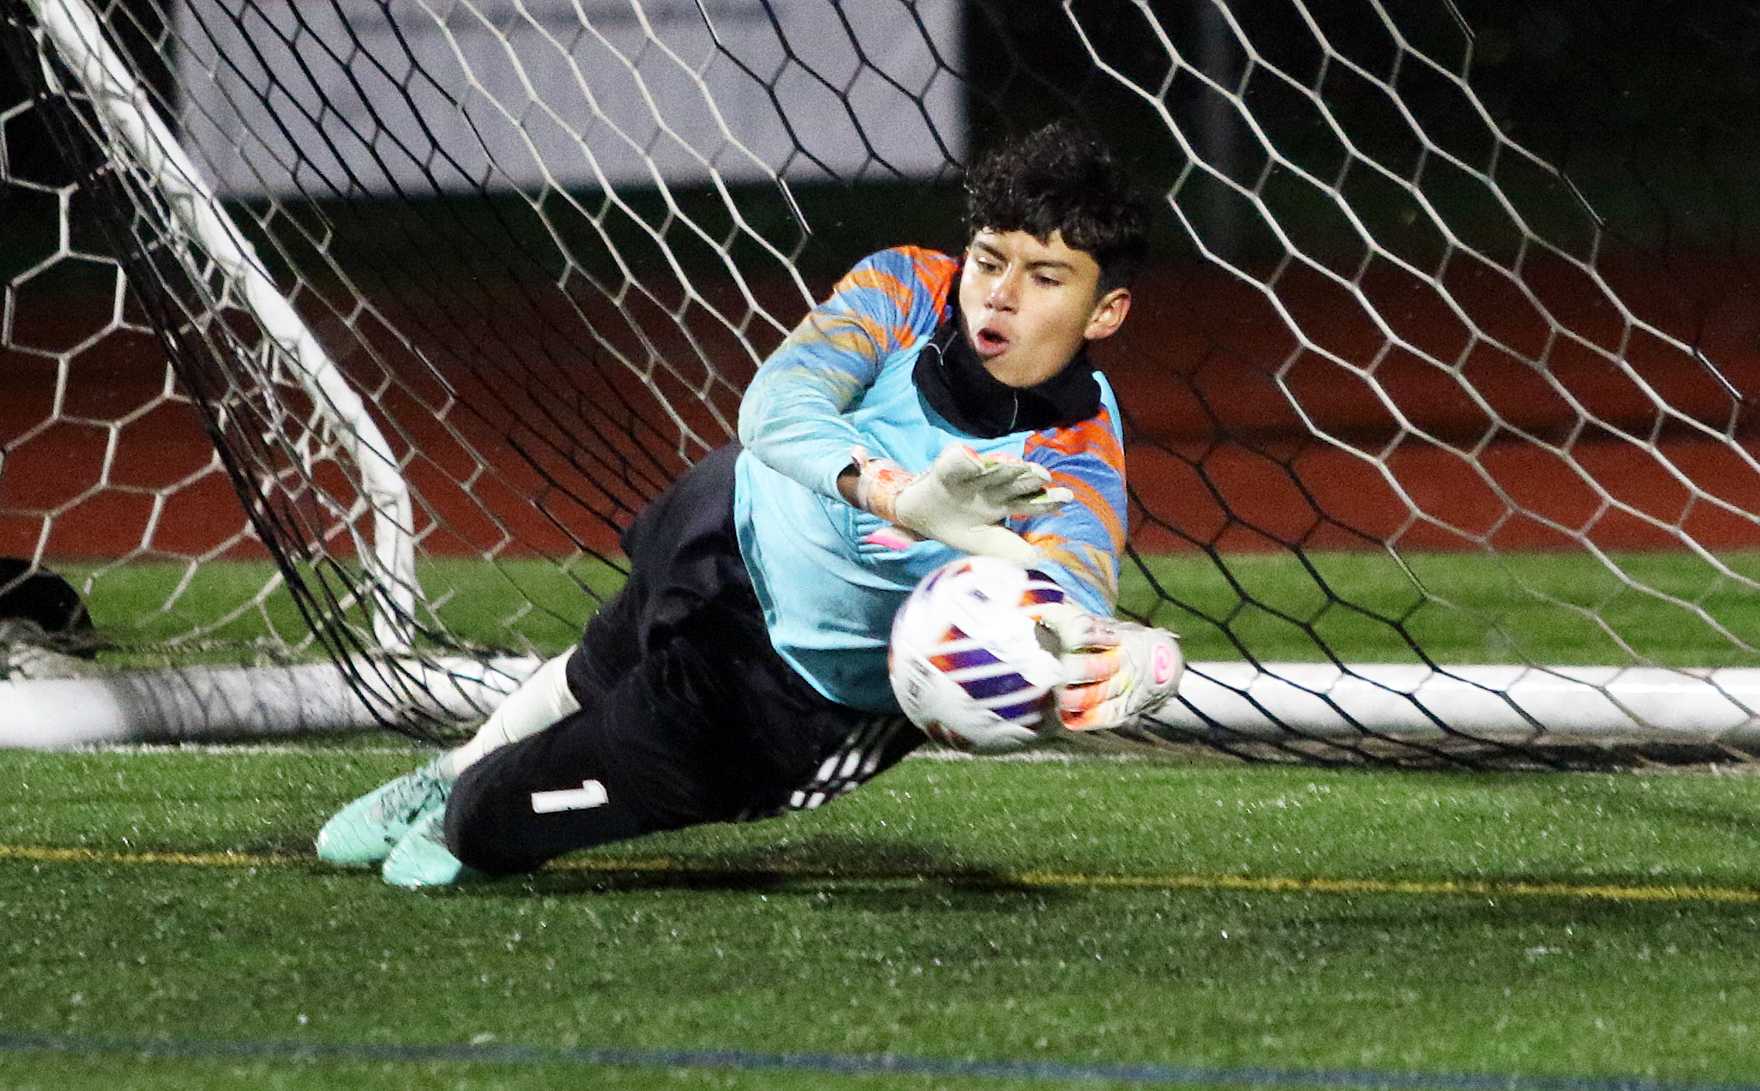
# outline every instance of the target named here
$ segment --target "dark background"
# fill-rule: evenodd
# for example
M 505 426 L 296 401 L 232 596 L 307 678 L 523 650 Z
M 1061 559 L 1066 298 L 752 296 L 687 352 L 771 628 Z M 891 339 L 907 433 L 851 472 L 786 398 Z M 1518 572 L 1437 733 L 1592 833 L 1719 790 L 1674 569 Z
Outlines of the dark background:
M 1760 8 L 1751 3 L 1554 0 L 1394 0 L 1386 8 L 1411 42 L 1467 77 L 1501 131 L 1565 172 L 1611 228 L 1649 247 L 1754 251 L 1760 153 L 1751 134 L 1760 100 Z M 1158 0 L 1148 5 L 1167 43 L 1126 0 L 1073 2 L 1086 42 L 1059 3 L 974 0 L 966 5 L 966 57 L 958 64 L 976 143 L 1073 113 L 1101 131 L 1132 164 L 1147 190 L 1169 192 L 1188 161 L 1154 108 L 1094 65 L 1094 55 L 1148 87 L 1168 79 L 1167 46 L 1225 86 L 1237 86 L 1248 60 L 1238 46 L 1206 47 L 1220 18 L 1210 3 Z M 937 185 L 900 179 L 897 200 L 881 169 L 865 180 L 829 179 L 797 182 L 797 196 L 814 237 L 800 259 L 818 272 L 842 265 L 849 255 L 903 238 L 961 244 L 956 163 Z M 1318 80 L 1320 49 L 1290 0 L 1255 0 L 1231 6 L 1242 29 L 1272 64 L 1305 82 L 1326 86 L 1328 103 L 1347 117 L 1354 101 L 1367 123 L 1355 133 L 1368 153 L 1409 163 L 1412 149 L 1391 124 L 1377 146 L 1371 122 L 1388 108 L 1349 79 Z M 1199 155 L 1247 179 L 1263 165 L 1219 101 L 1187 72 L 1172 79 L 1162 100 Z M 1363 0 L 1311 0 L 1304 7 L 1337 51 L 1383 77 L 1390 75 L 1396 51 L 1384 25 Z M 1404 103 L 1441 133 L 1455 113 L 1462 157 L 1481 166 L 1489 144 L 1442 81 L 1408 63 L 1394 82 Z M 1329 138 L 1310 111 L 1271 109 L 1256 113 L 1271 139 L 1296 158 L 1324 165 Z M 165 32 L 152 3 L 120 0 L 110 24 L 152 71 L 151 53 L 138 47 Z M 760 190 L 738 198 L 759 229 L 784 238 L 798 229 L 785 203 Z M 47 178 L 61 169 L 46 141 L 9 140 L 14 173 Z M 1252 107 L 1289 97 L 1273 80 L 1250 81 L 1243 98 Z M 1182 231 L 1164 221 L 1162 253 L 1174 259 L 1191 255 Z M 0 103 L 21 97 L 19 73 L 0 65 Z M 7 237 L 30 231 L 32 217 L 7 208 Z M 361 216 L 368 223 L 398 211 L 395 205 Z M 1181 194 L 1201 206 L 1205 186 Z M 154 82 L 164 91 L 170 81 L 159 71 Z

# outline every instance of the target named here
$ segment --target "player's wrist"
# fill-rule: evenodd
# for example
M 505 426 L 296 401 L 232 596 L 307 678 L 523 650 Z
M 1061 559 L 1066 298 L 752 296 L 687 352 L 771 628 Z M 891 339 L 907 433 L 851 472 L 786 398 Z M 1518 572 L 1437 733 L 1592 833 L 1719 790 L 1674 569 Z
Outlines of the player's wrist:
M 870 457 L 861 446 L 851 450 L 855 478 L 846 496 L 858 507 L 884 520 L 892 529 L 863 539 L 894 550 L 918 541 L 930 538 L 965 553 L 991 555 L 1030 565 L 1038 558 L 1034 547 L 1004 522 L 1011 516 L 1036 516 L 1051 512 L 1072 498 L 1068 489 L 1048 487 L 1049 472 L 1013 456 L 995 454 L 983 455 L 966 445 L 954 444 L 945 447 L 926 471 L 915 475 L 888 459 Z
M 915 480 L 915 476 L 890 459 L 869 457 L 865 449 L 858 447 L 851 451 L 854 478 L 848 498 L 858 507 L 890 523 L 898 523 L 897 503 L 899 494 Z

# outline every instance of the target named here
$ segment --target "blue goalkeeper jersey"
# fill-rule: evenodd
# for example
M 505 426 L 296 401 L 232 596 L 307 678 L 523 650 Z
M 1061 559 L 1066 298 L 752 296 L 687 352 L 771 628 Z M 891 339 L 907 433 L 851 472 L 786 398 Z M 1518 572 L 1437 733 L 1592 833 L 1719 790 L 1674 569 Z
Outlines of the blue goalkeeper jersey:
M 947 254 L 900 247 L 869 256 L 851 270 L 762 365 L 742 400 L 738 427 L 743 449 L 736 468 L 735 519 L 741 551 L 777 651 L 822 694 L 844 705 L 877 712 L 897 712 L 885 668 L 891 618 L 920 579 L 959 554 L 939 542 L 923 541 L 897 552 L 862 540 L 885 524 L 842 500 L 835 483 L 857 446 L 915 472 L 924 471 L 947 444 L 964 444 L 981 453 L 1007 453 L 1044 466 L 1076 499 L 1052 513 L 1008 521 L 1041 555 L 1039 566 L 1090 611 L 1112 614 L 1127 520 L 1122 440 L 1115 397 L 1100 373 L 1086 371 L 1085 358 L 1070 365 L 1085 371 L 1071 377 L 1097 391 L 1091 415 L 1075 422 L 1022 431 L 963 430 L 936 409 L 917 381 L 919 355 L 942 352 L 950 339 L 958 262 Z

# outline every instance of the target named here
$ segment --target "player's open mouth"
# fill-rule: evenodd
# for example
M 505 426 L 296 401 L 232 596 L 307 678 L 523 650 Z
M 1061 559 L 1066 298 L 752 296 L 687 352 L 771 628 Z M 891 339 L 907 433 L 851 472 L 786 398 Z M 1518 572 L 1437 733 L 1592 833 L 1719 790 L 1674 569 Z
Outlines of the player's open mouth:
M 996 356 L 1007 350 L 1011 342 L 1007 337 L 988 326 L 977 331 L 974 336 L 974 346 L 979 355 L 987 358 Z

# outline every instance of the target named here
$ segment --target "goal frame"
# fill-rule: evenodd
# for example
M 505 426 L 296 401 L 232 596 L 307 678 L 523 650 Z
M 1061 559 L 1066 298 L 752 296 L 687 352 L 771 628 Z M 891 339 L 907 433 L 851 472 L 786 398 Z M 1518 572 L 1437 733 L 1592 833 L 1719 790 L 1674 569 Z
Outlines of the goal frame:
M 432 696 L 431 715 L 463 723 L 480 716 L 539 663 L 527 656 L 409 658 L 422 591 L 416 570 L 415 514 L 409 487 L 368 403 L 352 387 L 273 279 L 152 102 L 138 75 L 107 41 L 100 21 L 85 0 L 26 0 L 45 38 L 80 84 L 106 130 L 134 159 L 134 168 L 156 189 L 176 223 L 213 261 L 308 394 L 360 473 L 359 494 L 372 522 L 370 550 L 383 577 L 373 589 L 373 653 L 395 664 L 397 692 L 373 693 L 374 679 L 333 664 L 263 667 L 184 667 L 70 678 L 0 680 L 0 746 L 57 747 L 121 742 L 264 737 L 375 728 L 383 722 L 384 708 L 414 689 Z M 1431 665 L 1197 662 L 1190 664 L 1179 703 L 1157 718 L 1174 737 L 1277 743 L 1312 739 L 1349 743 L 1371 738 L 1430 745 L 1451 738 L 1498 743 L 1563 736 L 1600 742 L 1669 740 L 1736 747 L 1760 744 L 1760 668 L 1674 669 L 1632 665 L 1582 666 L 1525 664 Z M 1419 713 L 1423 708 L 1448 709 L 1446 726 Z M 1187 231 L 1202 245 L 1201 232 L 1177 209 Z M 1207 254 L 1217 264 L 1251 282 L 1219 255 Z
M 411 493 L 389 445 L 363 401 L 274 282 L 193 161 L 155 110 L 139 77 L 106 39 L 99 20 L 84 0 L 25 0 L 45 38 L 91 100 L 100 122 L 127 149 L 177 222 L 216 264 L 298 380 L 361 474 L 360 493 L 370 511 L 371 549 L 381 573 L 371 617 L 379 654 L 395 659 L 411 649 L 410 620 L 422 592 L 416 570 Z M 0 679 L 0 747 L 58 748 L 109 743 L 237 739 L 367 730 L 382 726 L 380 705 L 396 700 L 396 692 L 363 692 L 374 680 L 327 663 L 264 667 L 208 667 L 78 672 L 74 677 Z M 539 664 L 535 657 L 503 657 L 486 660 L 452 657 L 433 662 L 410 658 L 397 664 L 398 692 L 412 687 L 430 696 L 429 715 L 460 722 L 480 718 Z

